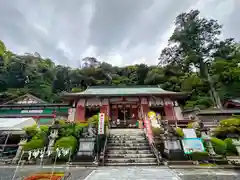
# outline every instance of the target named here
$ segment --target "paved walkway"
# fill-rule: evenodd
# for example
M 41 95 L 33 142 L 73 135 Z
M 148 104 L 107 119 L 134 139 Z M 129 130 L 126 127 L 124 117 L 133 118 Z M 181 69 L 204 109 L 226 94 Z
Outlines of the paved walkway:
M 180 179 L 173 171 L 168 168 L 150 167 L 104 167 L 92 171 L 84 180 L 161 180 L 180 180 Z

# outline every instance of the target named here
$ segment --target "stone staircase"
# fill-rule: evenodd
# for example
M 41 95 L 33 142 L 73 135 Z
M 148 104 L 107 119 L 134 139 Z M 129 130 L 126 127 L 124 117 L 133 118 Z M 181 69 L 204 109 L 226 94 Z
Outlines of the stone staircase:
M 105 157 L 105 164 L 106 166 L 110 166 L 135 165 L 133 166 L 141 165 L 146 166 L 153 165 L 157 165 L 157 160 L 153 153 L 152 152 L 147 140 L 144 136 L 144 134 L 143 130 L 139 129 L 110 129 L 110 133 L 107 146 L 107 151 Z

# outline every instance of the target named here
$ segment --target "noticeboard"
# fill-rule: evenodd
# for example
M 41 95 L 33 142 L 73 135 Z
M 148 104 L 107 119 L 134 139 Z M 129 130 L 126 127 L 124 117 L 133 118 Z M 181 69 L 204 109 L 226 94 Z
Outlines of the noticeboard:
M 183 149 L 185 154 L 190 154 L 194 152 L 205 152 L 205 149 L 201 138 L 184 138 L 182 141 Z

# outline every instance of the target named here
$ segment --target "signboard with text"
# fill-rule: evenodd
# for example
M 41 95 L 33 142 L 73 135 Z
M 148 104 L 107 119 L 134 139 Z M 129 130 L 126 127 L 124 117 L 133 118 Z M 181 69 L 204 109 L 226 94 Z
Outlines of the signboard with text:
M 98 132 L 99 136 L 100 134 L 104 134 L 104 126 L 105 114 L 103 113 L 99 113 L 99 117 L 98 128 Z
M 42 110 L 23 110 L 20 112 L 24 114 L 29 113 L 36 114 L 40 114 L 44 111 Z
M 203 143 L 201 138 L 186 138 L 182 140 L 183 149 L 185 154 L 190 154 L 194 152 L 204 152 L 205 150 Z

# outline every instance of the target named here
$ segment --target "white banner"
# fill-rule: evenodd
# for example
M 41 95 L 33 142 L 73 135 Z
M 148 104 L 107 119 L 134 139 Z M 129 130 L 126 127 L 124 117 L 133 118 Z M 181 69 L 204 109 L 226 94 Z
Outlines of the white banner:
M 99 113 L 99 117 L 98 128 L 98 134 L 104 134 L 104 126 L 105 114 L 103 113 Z

